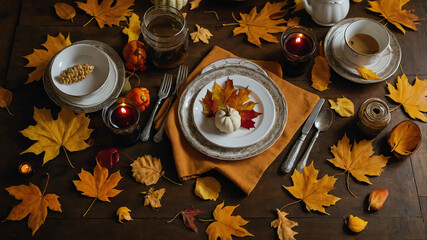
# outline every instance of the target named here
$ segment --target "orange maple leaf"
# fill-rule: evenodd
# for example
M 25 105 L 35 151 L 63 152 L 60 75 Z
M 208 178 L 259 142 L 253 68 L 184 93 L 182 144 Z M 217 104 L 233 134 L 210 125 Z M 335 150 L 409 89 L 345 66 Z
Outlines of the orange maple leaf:
M 413 30 L 417 30 L 415 22 L 422 19 L 413 14 L 414 10 L 402 10 L 403 6 L 411 0 L 375 0 L 373 1 L 368 1 L 371 7 L 366 9 L 382 14 L 381 15 L 394 25 L 405 34 L 405 29 L 402 27 L 405 26 Z
M 209 117 L 214 116 L 217 111 L 224 108 L 228 106 L 238 111 L 241 118 L 241 126 L 248 129 L 253 128 L 255 123 L 255 122 L 251 120 L 262 114 L 254 111 L 253 109 L 256 103 L 250 100 L 249 94 L 252 92 L 247 87 L 238 90 L 234 88 L 233 82 L 231 79 L 227 79 L 224 88 L 219 85 L 215 82 L 212 92 L 208 90 L 205 96 L 202 100 L 203 104 L 203 112 Z
M 36 67 L 36 69 L 28 75 L 28 80 L 24 83 L 27 84 L 36 81 L 40 80 L 42 77 L 48 64 L 53 57 L 61 50 L 65 47 L 71 45 L 70 37 L 69 33 L 66 39 L 60 32 L 57 37 L 53 37 L 48 34 L 46 42 L 42 44 L 47 50 L 41 49 L 34 49 L 33 53 L 23 57 L 29 61 L 25 67 Z
M 312 79 L 312 85 L 310 86 L 319 91 L 323 91 L 327 89 L 328 89 L 328 84 L 331 83 L 330 79 L 331 75 L 329 66 L 326 58 L 323 52 L 322 43 L 323 42 L 320 42 L 319 47 L 319 51 L 320 55 L 315 57 L 315 62 L 312 69 L 312 76 L 311 81 Z
M 427 117 L 421 112 L 427 112 L 427 80 L 421 80 L 416 77 L 415 83 L 412 85 L 409 84 L 408 79 L 404 73 L 402 76 L 398 78 L 395 89 L 390 83 L 387 83 L 387 88 L 390 94 L 386 95 L 386 96 L 399 103 L 403 106 L 404 110 L 408 113 L 411 118 L 415 119 L 419 119 L 422 121 L 427 122 Z
M 220 203 L 222 204 L 217 205 L 213 213 L 215 221 L 208 226 L 206 230 L 206 234 L 207 234 L 210 240 L 216 240 L 217 238 L 224 239 L 232 239 L 231 235 L 239 237 L 250 236 L 254 236 L 242 227 L 249 222 L 245 220 L 239 215 L 235 216 L 231 216 L 232 212 L 240 205 L 234 206 L 224 206 L 224 202 Z
M 372 144 L 375 139 L 369 140 L 363 140 L 358 143 L 356 141 L 351 147 L 349 139 L 345 134 L 343 138 L 339 140 L 336 146 L 334 144 L 331 148 L 331 152 L 335 157 L 334 159 L 326 159 L 337 167 L 345 170 L 349 174 L 350 174 L 359 181 L 367 183 L 372 184 L 367 176 L 379 176 L 383 172 L 386 165 L 389 157 L 385 157 L 384 155 L 372 155 L 375 153 L 373 150 Z M 348 189 L 353 196 L 354 194 L 348 188 Z M 348 177 L 347 179 L 347 188 L 348 186 Z
M 28 186 L 26 185 L 13 186 L 6 188 L 6 191 L 17 200 L 22 200 L 22 202 L 14 207 L 6 218 L 6 220 L 18 221 L 23 219 L 28 215 L 30 215 L 28 221 L 28 227 L 32 229 L 32 236 L 37 231 L 44 222 L 47 216 L 47 208 L 53 211 L 62 212 L 61 205 L 58 200 L 59 197 L 55 194 L 48 194 L 44 195 L 36 185 L 30 183 Z
M 283 32 L 288 26 L 279 26 L 279 24 L 283 24 L 287 22 L 283 19 L 271 19 L 270 16 L 277 13 L 281 11 L 280 9 L 286 5 L 287 5 L 287 1 L 282 1 L 284 2 L 270 3 L 268 1 L 258 15 L 257 11 L 255 6 L 249 14 L 244 13 L 240 13 L 241 20 L 235 20 L 241 25 L 233 29 L 233 35 L 243 34 L 247 34 L 248 41 L 257 46 L 260 47 L 261 43 L 260 39 L 264 39 L 266 41 L 276 43 L 278 42 L 277 38 L 270 33 L 276 33 Z
M 325 175 L 321 179 L 317 179 L 318 173 L 319 171 L 314 168 L 313 161 L 308 167 L 304 167 L 302 174 L 295 170 L 291 177 L 294 186 L 286 187 L 282 185 L 288 191 L 296 198 L 304 202 L 308 211 L 313 210 L 321 212 L 329 215 L 325 210 L 323 206 L 330 206 L 335 204 L 341 198 L 328 194 L 328 192 L 334 189 L 334 185 L 337 179 L 332 176 Z
M 129 17 L 132 13 L 132 9 L 128 9 L 134 5 L 134 0 L 117 0 L 114 6 L 112 6 L 114 0 L 103 0 L 100 5 L 97 0 L 87 0 L 86 4 L 82 2 L 77 2 L 78 7 L 83 10 L 92 17 L 86 25 L 95 18 L 98 24 L 101 29 L 106 25 L 111 26 L 115 25 L 119 26 L 120 21 L 126 21 L 126 17 Z
M 123 190 L 114 189 L 122 178 L 119 171 L 112 174 L 108 177 L 108 169 L 104 168 L 97 162 L 97 164 L 94 169 L 94 175 L 83 169 L 81 171 L 78 175 L 81 180 L 73 180 L 74 185 L 76 186 L 77 190 L 83 192 L 80 194 L 90 197 L 94 197 L 94 199 L 89 207 L 82 217 L 84 217 L 87 213 L 97 198 L 102 201 L 110 202 L 109 197 L 114 197 L 119 194 Z

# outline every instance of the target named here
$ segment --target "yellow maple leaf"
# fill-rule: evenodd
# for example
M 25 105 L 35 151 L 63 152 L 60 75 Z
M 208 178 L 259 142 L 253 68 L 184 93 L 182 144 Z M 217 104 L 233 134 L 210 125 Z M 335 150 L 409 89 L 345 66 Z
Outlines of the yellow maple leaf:
M 357 67 L 356 69 L 361 77 L 362 77 L 367 80 L 375 80 L 379 79 L 379 78 L 373 70 L 365 68 L 366 67 Z
M 413 14 L 414 10 L 402 10 L 403 6 L 411 0 L 375 0 L 367 2 L 371 5 L 367 9 L 381 14 L 385 18 L 394 25 L 405 34 L 405 29 L 402 27 L 405 26 L 413 30 L 417 30 L 415 21 L 423 20 L 417 16 Z
M 294 13 L 304 9 L 303 1 L 301 0 L 294 0 L 295 4 L 294 6 L 294 10 L 291 12 Z
M 90 21 L 84 25 L 86 26 L 91 20 L 95 19 L 101 29 L 106 25 L 111 26 L 115 25 L 119 26 L 120 21 L 126 21 L 126 17 L 130 16 L 133 10 L 128 8 L 134 5 L 134 0 L 116 0 L 118 1 L 110 0 L 103 0 L 99 5 L 97 0 L 87 0 L 86 4 L 82 2 L 77 2 L 78 7 L 83 10 L 92 17 Z M 111 5 L 115 2 L 114 6 Z
M 289 18 L 287 21 L 287 26 L 290 27 L 299 25 L 300 19 L 300 17 L 292 17 L 294 18 Z
M 58 17 L 65 20 L 69 20 L 73 21 L 74 16 L 76 15 L 76 12 L 74 8 L 68 4 L 64 3 L 56 3 L 54 6 L 56 14 L 58 15 Z
M 328 84 L 331 83 L 330 78 L 331 75 L 329 66 L 327 60 L 324 55 L 322 46 L 322 42 L 320 42 L 319 47 L 319 51 L 320 55 L 316 56 L 314 65 L 313 66 L 311 76 L 312 74 L 312 83 L 311 87 L 319 91 L 323 91 L 327 89 L 328 89 Z
M 213 213 L 213 218 L 214 216 L 215 221 L 208 226 L 206 230 L 206 234 L 207 234 L 210 240 L 215 240 L 219 238 L 223 240 L 231 240 L 233 235 L 239 237 L 250 236 L 254 236 L 241 226 L 246 225 L 249 221 L 244 220 L 240 215 L 234 216 L 231 215 L 233 212 L 239 205 L 235 206 L 224 206 L 224 202 L 220 203 L 222 204 L 217 205 Z
M 64 108 L 60 111 L 56 120 L 53 120 L 50 110 L 46 109 L 40 109 L 34 108 L 34 114 L 33 118 L 36 122 L 36 125 L 32 125 L 21 131 L 21 134 L 28 138 L 37 142 L 21 153 L 21 154 L 30 152 L 37 155 L 45 151 L 45 154 L 43 160 L 43 165 L 54 158 L 58 155 L 61 147 L 66 149 L 71 152 L 83 150 L 90 146 L 89 144 L 85 142 L 90 136 L 93 130 L 88 128 L 90 120 L 83 112 L 76 115 L 70 110 Z M 69 163 L 73 167 L 71 163 L 68 158 Z
M 280 240 L 295 240 L 294 236 L 298 233 L 294 231 L 293 232 L 292 228 L 299 225 L 297 224 L 299 223 L 290 220 L 285 217 L 289 214 L 278 209 L 277 208 L 278 219 L 275 220 L 270 223 L 271 227 L 276 228 L 277 228 L 277 234 Z
M 194 9 L 198 8 L 201 1 L 202 0 L 193 0 L 189 2 L 190 6 L 190 10 L 194 10 Z
M 21 203 L 13 207 L 11 211 L 5 220 L 18 221 L 23 219 L 28 215 L 30 215 L 28 221 L 28 227 L 32 229 L 32 236 L 37 231 L 44 222 L 46 218 L 48 213 L 47 208 L 53 211 L 62 212 L 60 203 L 58 200 L 59 197 L 55 194 L 49 194 L 41 193 L 40 189 L 35 185 L 29 182 L 29 186 L 25 185 L 13 186 L 6 188 L 6 191 L 17 200 L 22 200 Z
M 194 191 L 197 196 L 205 200 L 211 200 L 216 201 L 217 197 L 218 198 L 221 187 L 220 183 L 213 177 L 208 176 L 208 177 L 201 178 L 197 178 L 196 183 L 195 189 Z
M 131 210 L 128 208 L 124 206 L 122 207 L 120 207 L 116 212 L 117 217 L 118 215 L 118 221 L 121 223 L 123 223 L 122 220 L 126 220 L 129 221 L 133 220 L 131 216 L 130 215 Z
M 41 79 L 50 60 L 61 50 L 67 46 L 71 45 L 70 36 L 69 34 L 66 39 L 60 32 L 57 37 L 53 37 L 48 34 L 46 42 L 42 44 L 47 50 L 41 49 L 34 49 L 33 53 L 23 57 L 30 61 L 24 67 L 36 67 L 36 69 L 28 75 L 28 80 L 24 83 L 27 84 Z
M 0 87 L 0 107 L 2 108 L 6 108 L 9 114 L 13 116 L 13 115 L 10 111 L 8 107 L 11 103 L 13 95 L 14 94 L 10 91 L 2 87 Z
M 160 200 L 164 194 L 165 192 L 165 188 L 162 188 L 155 191 L 153 187 L 152 187 L 147 191 L 149 192 L 141 192 L 142 194 L 146 194 L 144 202 L 144 206 L 150 205 L 153 208 L 160 208 L 161 206 Z
M 421 80 L 416 77 L 415 83 L 412 85 L 409 84 L 408 79 L 404 73 L 402 76 L 398 78 L 395 89 L 390 83 L 387 83 L 387 88 L 390 93 L 386 96 L 399 103 L 403 106 L 404 110 L 408 113 L 411 118 L 415 119 L 419 119 L 422 121 L 427 122 L 427 117 L 421 112 L 427 112 L 427 80 Z
M 81 169 L 81 173 L 78 174 L 80 180 L 73 180 L 74 185 L 75 185 L 77 190 L 83 195 L 94 198 L 92 203 L 84 214 L 83 217 L 87 214 L 94 202 L 98 199 L 106 202 L 110 202 L 109 198 L 114 197 L 119 194 L 122 190 L 114 189 L 122 178 L 119 170 L 109 176 L 108 175 L 109 173 L 107 168 L 104 168 L 97 162 L 93 172 L 93 176 L 90 172 Z
M 138 40 L 141 33 L 141 23 L 138 15 L 134 13 L 132 13 L 129 19 L 129 23 L 128 27 L 124 28 L 122 32 L 127 35 L 128 35 L 128 42 L 130 42 L 134 40 Z
M 314 168 L 313 161 L 308 167 L 304 167 L 302 174 L 295 170 L 291 177 L 294 186 L 288 187 L 282 185 L 285 189 L 289 191 L 295 198 L 299 199 L 304 202 L 308 211 L 312 210 L 321 212 L 325 214 L 329 215 L 325 210 L 323 206 L 330 206 L 335 204 L 340 198 L 331 195 L 327 193 L 334 189 L 334 184 L 337 179 L 332 176 L 325 175 L 321 179 L 317 179 L 318 173 L 319 171 Z
M 359 143 L 355 142 L 351 147 L 349 139 L 345 134 L 343 138 L 339 140 L 336 146 L 334 144 L 331 148 L 331 152 L 335 158 L 331 159 L 326 159 L 330 162 L 336 167 L 339 168 L 344 169 L 347 174 L 350 174 L 359 181 L 367 183 L 372 184 L 367 176 L 379 176 L 383 172 L 386 165 L 389 157 L 385 157 L 384 155 L 372 155 L 376 152 L 373 151 L 372 142 L 376 139 L 368 140 L 361 140 Z M 348 177 L 347 179 L 347 187 L 348 185 Z M 349 190 L 352 195 L 354 194 Z
M 335 102 L 332 100 L 328 100 L 331 105 L 331 109 L 335 110 L 340 116 L 345 117 L 349 117 L 354 115 L 354 105 L 352 101 L 344 97 L 340 98 L 337 98 L 337 102 Z
M 279 10 L 288 3 L 284 0 L 283 2 L 271 3 L 268 1 L 258 15 L 257 11 L 255 6 L 249 14 L 244 13 L 240 13 L 241 20 L 235 20 L 241 25 L 233 29 L 233 35 L 243 34 L 247 34 L 248 40 L 250 43 L 254 44 L 259 47 L 262 45 L 260 39 L 264 39 L 266 41 L 276 43 L 278 42 L 277 38 L 270 33 L 276 33 L 283 32 L 288 26 L 279 26 L 279 24 L 283 24 L 287 22 L 283 19 L 272 20 L 270 16 L 281 11 Z
M 196 23 L 197 31 L 189 34 L 194 43 L 199 42 L 199 40 L 206 44 L 209 44 L 209 40 L 211 36 L 213 36 L 209 30 L 205 28 L 201 27 L 197 24 Z

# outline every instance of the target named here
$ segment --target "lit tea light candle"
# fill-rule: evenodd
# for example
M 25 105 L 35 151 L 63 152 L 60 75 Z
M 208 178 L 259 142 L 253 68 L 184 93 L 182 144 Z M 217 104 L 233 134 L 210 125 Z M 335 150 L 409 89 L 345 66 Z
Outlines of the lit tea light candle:
M 134 143 L 138 140 L 140 127 L 139 126 L 139 109 L 137 104 L 130 98 L 122 97 L 114 100 L 107 106 L 103 109 L 102 113 L 103 121 L 111 130 L 115 135 L 115 139 L 119 144 L 128 145 Z
M 34 173 L 34 171 L 31 165 L 27 162 L 22 162 L 24 163 L 19 164 L 18 169 L 18 173 L 23 176 L 28 177 L 32 176 Z
M 285 74 L 289 76 L 296 76 L 301 74 L 306 71 L 308 64 L 309 64 L 316 49 L 316 40 L 315 36 L 312 31 L 306 28 L 299 26 L 295 26 L 289 28 L 282 34 L 281 43 L 283 51 L 285 58 Z

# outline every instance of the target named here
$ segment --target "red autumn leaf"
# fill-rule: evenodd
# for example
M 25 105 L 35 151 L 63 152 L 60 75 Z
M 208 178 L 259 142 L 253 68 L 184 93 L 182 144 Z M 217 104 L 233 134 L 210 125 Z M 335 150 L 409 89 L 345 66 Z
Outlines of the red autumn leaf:
M 117 149 L 113 148 L 110 148 L 99 151 L 98 154 L 97 152 L 96 158 L 100 165 L 105 168 L 110 169 L 112 168 L 118 163 L 119 159 L 119 152 Z
M 252 119 L 256 118 L 256 117 L 262 113 L 254 112 L 253 108 L 257 103 L 251 101 L 249 96 L 251 92 L 248 87 L 240 89 L 236 89 L 233 84 L 233 80 L 227 78 L 224 88 L 219 85 L 215 82 L 212 92 L 208 90 L 205 96 L 202 100 L 203 104 L 203 112 L 209 117 L 214 116 L 217 111 L 224 108 L 228 106 L 238 111 L 241 118 L 241 126 L 247 129 L 253 128 L 255 123 Z
M 192 230 L 197 233 L 198 233 L 198 230 L 194 222 L 194 217 L 203 213 L 205 213 L 204 212 L 198 209 L 196 209 L 191 205 L 189 206 L 187 206 L 184 211 L 181 212 L 184 223 L 187 228 Z

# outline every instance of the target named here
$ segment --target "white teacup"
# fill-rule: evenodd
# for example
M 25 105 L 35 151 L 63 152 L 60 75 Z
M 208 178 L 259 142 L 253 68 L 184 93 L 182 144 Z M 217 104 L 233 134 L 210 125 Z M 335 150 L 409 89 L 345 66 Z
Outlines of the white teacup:
M 358 66 L 365 66 L 375 64 L 390 46 L 390 38 L 388 33 L 385 27 L 381 24 L 373 20 L 369 19 L 361 19 L 349 24 L 346 28 L 344 33 L 344 37 L 345 43 L 343 47 L 344 49 L 344 56 L 351 62 Z M 362 52 L 362 48 L 355 49 L 356 47 L 355 45 L 351 45 L 351 43 L 354 43 L 354 39 L 359 41 L 368 40 L 373 40 L 365 44 L 364 52 Z M 366 46 L 371 47 L 371 49 L 366 49 Z M 375 42 L 379 45 L 373 44 L 369 44 Z M 366 37 L 364 38 L 357 38 L 359 37 Z M 355 39 L 354 36 L 357 35 Z

